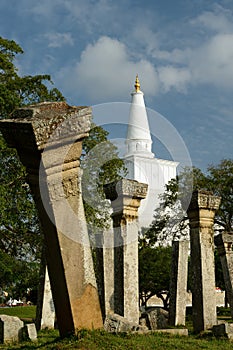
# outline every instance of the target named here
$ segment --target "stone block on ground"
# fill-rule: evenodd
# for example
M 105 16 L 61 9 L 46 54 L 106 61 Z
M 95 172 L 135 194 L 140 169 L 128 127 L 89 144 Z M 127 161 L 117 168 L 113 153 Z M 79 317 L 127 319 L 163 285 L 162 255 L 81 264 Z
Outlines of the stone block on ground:
M 30 323 L 32 324 L 27 324 L 21 329 L 20 334 L 20 340 L 23 341 L 31 340 L 32 341 L 37 341 L 37 334 L 36 327 L 34 323 Z
M 104 329 L 109 332 L 115 333 L 122 332 L 138 331 L 142 331 L 147 330 L 147 328 L 135 323 L 131 322 L 130 322 L 124 317 L 117 314 L 110 314 L 106 316 L 106 317 L 104 325 Z
M 0 343 L 17 342 L 20 340 L 20 331 L 24 325 L 23 321 L 21 321 L 18 317 L 5 315 L 0 315 Z
M 154 332 L 163 333 L 167 333 L 172 335 L 187 336 L 188 336 L 188 329 L 186 328 L 169 328 L 167 329 L 159 329 L 154 331 Z
M 151 330 L 164 329 L 168 327 L 168 319 L 169 315 L 167 311 L 161 308 L 150 308 L 141 314 L 140 320 L 140 324 L 142 324 L 144 319 L 147 327 Z
M 233 341 L 233 323 L 221 323 L 223 324 L 214 325 L 212 329 L 214 336 L 219 337 L 226 337 L 232 341 Z

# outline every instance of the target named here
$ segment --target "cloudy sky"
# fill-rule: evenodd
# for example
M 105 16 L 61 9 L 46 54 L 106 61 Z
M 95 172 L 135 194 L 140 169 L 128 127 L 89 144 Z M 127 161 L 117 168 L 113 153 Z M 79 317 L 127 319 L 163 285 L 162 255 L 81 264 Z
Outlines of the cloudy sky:
M 134 0 L 95 0 L 0 0 L 0 35 L 5 38 L 15 40 L 26 52 L 16 61 L 21 75 L 50 74 L 55 84 L 61 90 L 70 105 L 97 105 L 113 102 L 130 102 L 135 76 L 139 76 L 147 107 L 158 112 L 172 124 L 184 141 L 190 153 L 193 165 L 205 170 L 210 163 L 218 164 L 222 158 L 232 158 L 233 150 L 232 134 L 233 114 L 233 0 L 175 0 L 142 1 Z M 164 157 L 163 150 L 154 140 L 153 150 L 159 158 Z

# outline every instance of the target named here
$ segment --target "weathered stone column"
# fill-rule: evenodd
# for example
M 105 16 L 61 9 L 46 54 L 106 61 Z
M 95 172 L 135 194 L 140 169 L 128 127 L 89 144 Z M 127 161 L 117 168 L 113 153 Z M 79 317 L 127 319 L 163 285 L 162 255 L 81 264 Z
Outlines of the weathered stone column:
M 44 254 L 41 260 L 40 273 L 40 274 L 38 290 L 37 299 L 36 315 L 36 319 L 35 322 L 37 331 L 41 329 L 47 328 L 50 329 L 54 329 L 55 321 L 55 310 L 52 295 L 51 287 L 49 278 L 48 274 L 48 270 L 46 264 L 45 257 Z
M 100 298 L 101 307 L 103 316 L 103 320 L 109 313 L 114 313 L 114 248 L 113 229 L 112 227 L 107 230 L 105 230 L 101 233 L 96 234 L 96 260 L 97 278 L 97 282 Z
M 233 244 L 233 232 L 229 233 L 222 233 L 216 236 L 214 240 L 215 244 L 217 247 L 222 267 L 224 280 L 225 283 L 227 299 L 230 305 L 231 313 L 232 318 L 233 316 L 233 252 L 232 248 Z
M 212 327 L 217 322 L 216 307 L 215 286 L 214 255 L 213 228 L 215 213 L 220 204 L 220 197 L 213 196 L 210 192 L 198 190 L 194 192 L 187 212 L 189 220 L 190 230 L 191 258 L 192 280 L 192 299 L 193 321 L 194 331 L 199 332 Z
M 58 326 L 61 337 L 73 332 L 77 329 L 84 328 L 98 328 L 102 326 L 102 319 L 96 283 L 83 206 L 81 191 L 81 171 L 79 165 L 83 138 L 87 136 L 90 128 L 91 107 L 72 107 L 63 102 L 43 103 L 19 109 L 14 114 L 12 119 L 0 121 L 0 129 L 9 146 L 16 148 L 22 163 L 26 166 L 29 184 L 33 193 L 45 239 L 45 252 Z
M 189 241 L 186 240 L 182 241 L 173 241 L 172 246 L 172 260 L 171 273 L 170 290 L 169 313 L 169 323 L 174 326 L 179 325 L 185 325 L 186 313 L 186 304 L 187 288 L 188 266 Z
M 111 228 L 103 233 L 104 238 L 103 243 L 103 259 L 104 265 L 103 263 L 104 274 L 105 296 L 105 314 L 107 315 L 110 313 L 114 312 L 114 234 L 113 227 L 111 227 Z
M 42 310 L 41 325 L 40 329 L 46 329 L 44 328 L 52 329 L 54 328 L 55 320 L 55 310 L 52 295 L 51 287 L 49 278 L 48 274 L 48 270 L 46 266 L 45 274 L 44 287 L 43 299 Z
M 137 323 L 139 322 L 139 288 L 138 265 L 138 209 L 140 205 L 140 201 L 146 197 L 148 185 L 140 183 L 134 180 L 123 179 L 117 183 L 108 185 L 105 189 L 106 197 L 110 199 L 113 210 L 114 244 L 114 312 L 122 316 L 126 317 L 129 321 Z M 105 261 L 105 265 L 109 262 Z

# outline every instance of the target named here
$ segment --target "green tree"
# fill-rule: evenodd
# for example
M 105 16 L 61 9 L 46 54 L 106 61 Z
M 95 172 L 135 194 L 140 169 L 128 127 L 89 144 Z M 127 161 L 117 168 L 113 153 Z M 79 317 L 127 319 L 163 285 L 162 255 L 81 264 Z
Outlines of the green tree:
M 12 262 L 7 265 L 12 266 L 18 261 L 22 269 L 21 273 L 12 271 L 15 281 L 20 275 L 22 283 L 25 270 L 25 266 L 22 262 L 30 262 L 30 268 L 37 272 L 37 268 L 33 264 L 32 258 L 38 263 L 41 252 L 42 241 L 36 209 L 28 186 L 26 180 L 26 172 L 19 160 L 16 151 L 8 148 L 3 138 L 0 133 L 0 249 L 3 253 L 8 255 Z M 9 118 L 14 110 L 19 107 L 33 103 L 37 103 L 47 101 L 64 101 L 65 99 L 59 90 L 54 87 L 50 75 L 20 76 L 15 65 L 15 59 L 19 54 L 23 54 L 23 50 L 15 41 L 6 39 L 0 37 L 0 118 Z M 101 191 L 104 183 L 113 181 L 119 177 L 119 172 L 122 167 L 123 170 L 123 163 L 119 158 L 116 149 L 107 139 L 108 133 L 101 128 L 93 125 L 89 137 L 84 143 L 84 154 L 82 158 L 82 165 L 83 169 L 88 168 L 89 164 L 85 163 L 85 155 L 91 152 L 96 160 L 94 165 L 92 158 L 91 168 L 85 173 L 86 177 L 86 185 L 85 189 L 89 188 L 90 194 L 93 188 L 97 187 L 101 200 L 96 207 L 92 205 L 93 201 L 85 201 L 85 207 L 87 219 L 91 227 L 103 227 L 108 214 L 106 202 Z M 109 154 L 108 161 L 101 165 L 101 167 L 96 167 L 104 153 Z M 105 144 L 104 149 L 96 154 L 91 149 L 98 149 L 97 144 Z M 9 284 L 13 282 L 9 274 Z M 4 269 L 7 277 L 6 263 Z M 17 290 L 21 289 L 18 283 Z M 36 284 L 32 280 L 31 284 Z
M 6 39 L 0 37 L 0 118 L 9 117 L 15 108 L 32 103 L 47 101 L 59 101 L 64 100 L 64 98 L 59 90 L 55 88 L 49 89 L 46 84 L 53 84 L 50 76 L 48 75 L 24 76 L 22 77 L 18 75 L 18 71 L 14 63 L 15 58 L 19 54 L 23 54 L 23 50 L 15 41 Z
M 165 192 L 162 196 L 159 208 L 155 210 L 154 219 L 150 227 L 143 230 L 139 240 L 141 246 L 148 247 L 152 249 L 157 246 L 165 246 L 171 244 L 173 239 L 179 239 L 183 236 L 189 236 L 188 220 L 186 210 L 193 190 L 200 189 L 212 191 L 214 195 L 221 196 L 221 204 L 219 209 L 216 213 L 215 220 L 215 233 L 223 231 L 232 232 L 233 218 L 233 160 L 228 159 L 224 159 L 217 165 L 212 165 L 208 167 L 206 175 L 199 168 L 185 168 L 183 172 L 175 179 L 173 179 L 167 184 Z M 146 266 L 146 259 L 140 269 L 140 277 L 141 285 L 145 284 L 149 286 L 153 285 L 155 278 L 157 278 L 156 274 L 163 273 L 167 276 L 167 271 L 163 271 L 164 265 L 158 266 L 157 273 L 155 269 L 155 275 L 150 274 L 150 271 L 153 267 L 153 263 Z M 223 288 L 224 284 L 222 270 L 217 251 L 215 257 L 215 267 L 216 282 L 219 287 Z M 149 288 L 146 295 L 150 295 Z
M 207 184 L 207 189 L 211 191 L 216 195 L 221 196 L 221 202 L 220 207 L 216 214 L 215 223 L 221 227 L 224 231 L 228 232 L 232 231 L 233 225 L 233 159 L 223 159 L 220 164 L 216 166 L 212 165 L 208 167 Z
M 171 256 L 171 247 L 161 247 L 161 246 L 153 248 L 149 245 L 145 245 L 140 247 L 139 252 L 139 294 L 142 307 L 143 306 L 147 306 L 147 302 L 152 296 L 156 295 L 157 297 L 162 299 L 165 309 L 168 309 L 169 293 L 170 276 Z
M 29 187 L 26 182 L 26 173 L 18 158 L 16 150 L 8 148 L 1 134 L 0 135 L 0 232 L 1 270 L 3 275 L 1 281 L 5 286 L 8 280 L 8 289 L 13 289 L 19 293 L 22 285 L 27 281 L 29 287 L 36 282 L 31 282 L 35 278 L 38 267 L 42 242 L 42 237 L 39 233 L 39 226 L 36 209 L 30 191 Z M 0 119 L 10 117 L 14 109 L 32 103 L 47 101 L 61 101 L 65 99 L 60 92 L 55 88 L 49 89 L 48 85 L 53 83 L 49 75 L 23 76 L 19 76 L 14 60 L 18 54 L 23 54 L 23 50 L 16 42 L 0 37 Z
M 159 208 L 155 210 L 154 219 L 150 227 L 146 230 L 144 232 L 142 239 L 149 241 L 151 245 L 170 242 L 174 239 L 178 239 L 182 236 L 187 236 L 189 231 L 188 228 L 188 220 L 186 210 L 190 201 L 193 190 L 201 189 L 213 192 L 213 194 L 221 197 L 221 202 L 219 210 L 216 212 L 215 221 L 215 231 L 231 231 L 233 224 L 233 160 L 228 159 L 223 159 L 217 166 L 212 165 L 207 168 L 207 172 L 205 175 L 199 168 L 185 168 L 181 174 L 167 184 L 164 194 L 162 195 Z
M 105 199 L 104 190 L 104 185 L 116 181 L 125 176 L 127 172 L 123 160 L 119 158 L 117 149 L 107 138 L 108 132 L 101 127 L 92 124 L 89 136 L 83 142 L 83 155 L 81 161 L 81 167 L 83 170 L 82 185 L 82 189 L 86 218 L 89 225 L 89 231 L 93 234 L 109 226 L 110 220 L 110 203 Z

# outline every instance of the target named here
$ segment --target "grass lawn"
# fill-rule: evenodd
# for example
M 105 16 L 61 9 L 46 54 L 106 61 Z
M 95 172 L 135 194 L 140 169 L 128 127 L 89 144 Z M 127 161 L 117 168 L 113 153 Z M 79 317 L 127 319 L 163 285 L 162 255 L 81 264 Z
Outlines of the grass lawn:
M 100 349 L 105 350 L 120 350 L 124 349 L 131 350 L 157 350 L 155 349 L 163 350 L 186 349 L 190 350 L 194 349 L 225 350 L 232 349 L 232 343 L 225 339 L 218 340 L 209 335 L 206 335 L 202 337 L 198 336 L 198 337 L 191 335 L 187 337 L 182 337 L 156 333 L 140 335 L 136 334 L 122 334 L 118 335 L 110 334 L 104 331 L 90 331 L 82 330 L 75 336 L 63 339 L 59 338 L 58 331 L 52 330 L 54 331 L 40 331 L 38 335 L 38 340 L 36 343 L 28 342 L 18 344 L 6 345 L 0 345 L 0 349 L 11 350 L 21 349 L 30 350 L 37 349 L 44 350 L 51 349 L 55 350 L 71 349 L 94 350 Z
M 212 336 L 211 333 L 204 333 L 198 336 L 191 334 L 187 337 L 177 336 L 161 333 L 135 334 L 127 334 L 123 333 L 117 335 L 108 333 L 102 330 L 94 331 L 80 330 L 77 335 L 62 339 L 59 336 L 58 330 L 45 330 L 38 332 L 38 341 L 34 343 L 30 342 L 26 342 L 17 344 L 6 345 L 0 344 L 0 349 L 10 350 L 17 349 L 33 350 L 36 349 L 45 350 L 49 349 L 58 350 L 68 349 L 97 350 L 120 350 L 124 349 L 131 350 L 163 350 L 186 349 L 191 350 L 195 349 L 218 350 L 229 350 L 233 348 L 233 344 L 226 339 L 217 339 Z M 23 319 L 35 318 L 36 306 L 28 306 L 24 307 L 0 308 L 0 313 L 19 317 Z
M 36 315 L 36 306 L 14 306 L 16 307 L 12 307 L 0 308 L 0 314 L 3 314 L 11 316 L 16 316 L 23 319 L 31 319 L 31 320 L 35 319 Z

